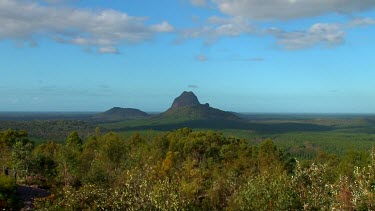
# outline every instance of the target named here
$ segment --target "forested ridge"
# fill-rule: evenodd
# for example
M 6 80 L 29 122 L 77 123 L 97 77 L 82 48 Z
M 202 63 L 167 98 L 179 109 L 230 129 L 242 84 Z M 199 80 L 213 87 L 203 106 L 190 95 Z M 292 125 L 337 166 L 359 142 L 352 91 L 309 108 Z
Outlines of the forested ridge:
M 33 120 L 31 121 L 0 121 L 0 131 L 6 130 L 10 128 L 14 130 L 20 130 L 27 131 L 29 138 L 34 140 L 41 141 L 52 140 L 56 141 L 63 142 L 68 135 L 73 131 L 77 131 L 81 136 L 85 137 L 91 132 L 95 130 L 95 125 L 87 121 L 77 120 Z
M 375 209 L 374 183 L 375 179 L 375 164 L 374 151 L 350 152 L 343 156 L 334 155 L 320 152 L 314 159 L 299 161 L 276 147 L 272 140 L 268 139 L 258 144 L 246 140 L 224 136 L 221 132 L 205 131 L 193 131 L 187 127 L 153 137 L 146 138 L 138 134 L 126 139 L 114 132 L 103 133 L 98 129 L 84 140 L 76 132 L 72 132 L 63 144 L 51 141 L 35 146 L 29 139 L 26 131 L 7 130 L 0 133 L 0 161 L 3 171 L 0 177 L 0 207 L 5 209 L 21 207 L 17 199 L 15 177 L 18 184 L 34 185 L 48 190 L 52 195 L 34 200 L 35 209 L 47 210 L 371 210 Z

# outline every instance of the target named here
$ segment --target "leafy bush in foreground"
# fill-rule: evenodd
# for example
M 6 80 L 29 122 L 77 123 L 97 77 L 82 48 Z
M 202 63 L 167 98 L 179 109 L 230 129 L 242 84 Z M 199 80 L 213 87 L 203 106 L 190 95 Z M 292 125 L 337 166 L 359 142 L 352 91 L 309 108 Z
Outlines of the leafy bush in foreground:
M 0 209 L 7 209 L 16 207 L 17 206 L 16 187 L 17 189 L 16 185 L 15 180 L 11 177 L 3 175 L 0 175 Z

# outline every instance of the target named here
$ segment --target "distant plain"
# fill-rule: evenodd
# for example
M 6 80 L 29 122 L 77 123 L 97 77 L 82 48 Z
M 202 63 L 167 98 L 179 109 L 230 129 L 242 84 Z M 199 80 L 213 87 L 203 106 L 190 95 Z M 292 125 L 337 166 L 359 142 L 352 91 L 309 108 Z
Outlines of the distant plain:
M 257 143 L 266 139 L 270 138 L 280 147 L 293 156 L 304 159 L 312 158 L 322 151 L 342 155 L 348 151 L 363 150 L 370 150 L 375 144 L 375 115 L 369 114 L 309 114 L 263 113 L 236 113 L 242 120 L 203 120 L 166 119 L 160 120 L 154 117 L 158 114 L 155 111 L 150 118 L 135 120 L 129 120 L 117 122 L 99 122 L 95 121 L 90 117 L 98 113 L 96 112 L 0 112 L 0 130 L 5 130 L 9 128 L 20 130 L 26 130 L 30 136 L 37 144 L 51 140 L 63 142 L 67 136 L 71 131 L 76 130 L 84 137 L 90 136 L 94 131 L 97 126 L 104 132 L 112 131 L 120 133 L 125 137 L 129 137 L 135 133 L 139 133 L 146 137 L 153 137 L 178 128 L 188 127 L 197 130 L 211 130 L 220 131 L 227 135 L 245 139 L 250 142 Z

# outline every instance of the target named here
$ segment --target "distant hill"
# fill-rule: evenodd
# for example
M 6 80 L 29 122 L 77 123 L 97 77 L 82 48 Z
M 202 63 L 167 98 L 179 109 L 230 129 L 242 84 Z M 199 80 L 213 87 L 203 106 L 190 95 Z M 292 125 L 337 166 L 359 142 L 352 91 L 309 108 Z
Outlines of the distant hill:
M 93 116 L 94 121 L 95 120 L 102 121 L 120 121 L 127 120 L 144 119 L 150 117 L 150 115 L 138 109 L 130 108 L 126 108 L 114 107 L 109 110 L 99 114 Z
M 233 113 L 225 111 L 210 107 L 209 103 L 203 104 L 200 103 L 196 95 L 192 92 L 184 91 L 181 95 L 174 100 L 172 105 L 166 112 L 162 113 L 154 118 L 163 119 L 186 120 L 239 120 L 240 118 Z

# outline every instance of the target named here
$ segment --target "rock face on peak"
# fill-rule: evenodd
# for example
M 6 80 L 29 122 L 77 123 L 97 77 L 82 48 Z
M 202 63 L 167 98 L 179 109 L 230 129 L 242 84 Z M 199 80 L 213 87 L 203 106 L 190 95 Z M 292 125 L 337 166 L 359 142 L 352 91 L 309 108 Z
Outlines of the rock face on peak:
M 193 106 L 197 106 L 201 105 L 196 95 L 192 92 L 190 92 L 184 91 L 179 97 L 175 98 L 175 99 L 171 107 L 172 108 L 189 107 Z
M 198 99 L 196 95 L 192 92 L 184 91 L 181 95 L 174 100 L 172 106 L 164 113 L 160 114 L 158 118 L 165 119 L 170 119 L 193 120 L 211 120 L 215 119 L 238 120 L 239 117 L 232 113 L 213 108 L 207 103 L 205 104 L 201 104 Z
M 102 113 L 98 114 L 93 117 L 93 119 L 101 121 L 119 121 L 126 120 L 141 119 L 149 117 L 150 115 L 138 109 L 130 108 L 126 108 L 114 107 Z

